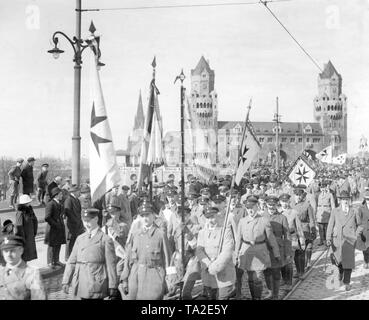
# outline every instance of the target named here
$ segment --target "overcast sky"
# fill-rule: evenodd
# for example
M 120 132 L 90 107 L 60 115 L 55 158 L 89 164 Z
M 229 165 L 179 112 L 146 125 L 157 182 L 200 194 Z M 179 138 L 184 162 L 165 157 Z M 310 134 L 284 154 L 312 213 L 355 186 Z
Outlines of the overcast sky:
M 107 65 L 101 70 L 101 81 L 115 146 L 118 150 L 125 148 L 128 135 L 132 129 L 140 88 L 143 95 L 144 111 L 147 105 L 149 83 L 152 73 L 151 64 L 153 57 L 157 57 L 157 85 L 161 92 L 159 99 L 165 132 L 179 129 L 179 84 L 173 86 L 173 81 L 183 68 L 186 75 L 185 85 L 190 89 L 190 69 L 194 68 L 202 55 L 210 61 L 210 66 L 215 72 L 215 83 L 219 104 L 219 120 L 244 120 L 248 99 L 253 96 L 253 106 L 250 118 L 257 121 L 271 121 L 275 108 L 275 97 L 279 96 L 282 121 L 313 121 L 313 100 L 317 92 L 318 69 L 303 53 L 263 6 L 255 5 L 124 11 L 83 12 L 82 19 L 82 37 L 88 36 L 88 28 L 92 18 L 101 38 L 102 61 Z M 70 158 L 73 117 L 73 72 L 72 49 L 64 39 L 60 39 L 60 46 L 65 52 L 57 61 L 46 52 L 52 47 L 51 38 L 53 31 L 61 30 L 73 37 L 75 30 L 75 1 L 56 0 L 0 1 L 0 36 L 1 42 L 0 111 L 0 155 L 10 156 L 51 155 Z M 369 76 L 369 0 L 294 0 L 269 5 L 270 7 L 321 66 L 330 59 L 343 78 L 343 91 L 348 97 L 349 152 L 357 152 L 361 134 L 369 136 Z M 87 58 L 82 69 L 81 129 L 83 155 L 88 155 L 89 124 L 91 108 L 88 85 L 89 70 Z M 140 1 L 126 0 L 124 6 L 179 4 L 200 3 L 199 1 L 172 0 Z M 122 0 L 83 0 L 83 8 L 105 8 L 122 7 Z M 226 1 L 202 0 L 201 3 L 217 3 Z

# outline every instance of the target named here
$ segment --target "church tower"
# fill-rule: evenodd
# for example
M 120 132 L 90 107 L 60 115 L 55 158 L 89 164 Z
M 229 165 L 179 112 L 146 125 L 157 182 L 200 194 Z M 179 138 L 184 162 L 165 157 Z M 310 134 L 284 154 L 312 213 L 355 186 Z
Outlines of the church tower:
M 194 132 L 193 139 L 195 158 L 208 161 L 213 165 L 217 164 L 218 146 L 218 109 L 217 94 L 214 89 L 214 81 L 215 75 L 214 71 L 210 68 L 209 63 L 202 55 L 195 69 L 191 69 L 191 90 L 189 100 L 192 120 L 191 125 Z
M 319 122 L 322 128 L 324 136 L 324 146 L 333 145 L 333 156 L 336 156 L 341 153 L 347 153 L 347 97 L 342 92 L 342 78 L 333 65 L 330 60 L 324 67 L 324 71 L 318 75 L 318 96 L 315 97 L 314 102 L 314 119 Z

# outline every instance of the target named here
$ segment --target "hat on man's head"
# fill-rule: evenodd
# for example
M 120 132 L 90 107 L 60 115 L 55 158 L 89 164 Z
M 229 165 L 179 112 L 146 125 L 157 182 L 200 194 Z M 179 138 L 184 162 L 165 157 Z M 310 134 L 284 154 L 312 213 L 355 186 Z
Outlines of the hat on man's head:
M 211 200 L 215 203 L 220 203 L 226 200 L 226 197 L 223 196 L 219 194 L 218 194 L 214 196 L 213 196 Z
M 31 203 L 32 202 L 32 198 L 28 195 L 26 194 L 24 194 L 20 196 L 19 199 L 19 203 L 20 205 L 25 204 Z
M 126 190 L 126 191 L 130 190 L 129 186 L 125 185 L 123 185 L 122 188 L 122 190 Z
M 24 159 L 22 158 L 18 158 L 16 161 L 16 162 L 23 163 L 24 161 Z
M 141 216 L 146 216 L 150 214 L 154 214 L 155 213 L 153 208 L 150 202 L 146 201 L 144 201 L 140 207 L 138 209 L 138 214 Z
M 99 212 L 99 210 L 95 208 L 90 208 L 82 210 L 82 214 L 81 216 L 83 220 L 89 220 L 94 218 L 98 216 Z
M 250 208 L 254 206 L 258 203 L 258 197 L 254 195 L 249 195 L 244 202 L 247 208 Z
M 81 189 L 75 184 L 73 184 L 69 190 L 70 193 L 79 191 Z
M 219 192 L 225 192 L 229 191 L 229 187 L 225 185 L 222 185 L 218 187 Z
M 307 189 L 306 185 L 300 184 L 296 186 L 295 185 L 294 192 L 297 194 L 302 194 L 306 192 L 306 187 Z
M 23 237 L 22 237 L 15 235 L 7 235 L 3 240 L 0 246 L 0 250 L 13 249 L 11 248 L 20 247 L 24 247 L 25 243 Z
M 291 196 L 290 194 L 284 193 L 279 197 L 280 202 L 281 201 L 284 202 L 288 202 L 290 200 Z
M 30 162 L 35 161 L 35 158 L 33 157 L 29 157 L 27 160 L 27 162 Z
M 43 166 L 41 167 L 49 167 L 49 164 L 45 163 L 41 165 Z
M 191 192 L 190 194 L 189 192 L 188 198 L 189 200 L 193 200 L 198 199 L 200 195 L 199 194 L 195 192 Z
M 366 192 L 365 190 L 364 197 L 363 195 L 364 199 L 369 199 L 369 190 L 367 190 Z
M 8 231 L 6 230 L 9 225 L 13 225 L 14 228 L 14 226 L 12 220 L 8 219 L 6 220 L 5 220 L 3 224 L 2 231 L 4 233 Z
M 121 205 L 118 197 L 114 196 L 116 197 L 112 197 L 108 205 L 107 210 L 110 212 L 120 211 L 121 209 Z
M 54 187 L 51 191 L 50 197 L 53 198 L 57 195 L 62 191 L 59 187 Z
M 80 189 L 80 192 L 83 193 L 90 193 L 90 188 L 86 185 L 82 185 Z
M 275 196 L 271 195 L 273 196 L 268 196 L 265 201 L 266 201 L 266 203 L 271 205 L 276 204 L 279 202 L 279 198 Z
M 208 207 L 204 210 L 204 214 L 205 218 L 209 218 L 217 214 L 218 214 L 219 210 L 218 208 L 214 207 Z

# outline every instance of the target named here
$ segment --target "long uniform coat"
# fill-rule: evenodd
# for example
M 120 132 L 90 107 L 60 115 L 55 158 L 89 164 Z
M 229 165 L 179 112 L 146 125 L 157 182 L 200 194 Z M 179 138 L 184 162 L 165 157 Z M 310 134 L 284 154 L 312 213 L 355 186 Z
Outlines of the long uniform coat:
M 11 270 L 5 266 L 0 266 L 0 300 L 46 300 L 47 296 L 40 273 L 38 269 L 30 266 L 28 266 L 26 262 L 22 261 L 20 265 Z
M 35 237 L 37 233 L 38 225 L 38 221 L 31 206 L 27 207 L 27 206 L 18 205 L 18 210 L 16 214 L 15 231 L 15 235 L 21 236 L 25 241 L 24 251 L 22 257 L 24 261 L 29 261 L 37 259 L 37 252 L 35 240 Z
M 271 263 L 269 251 L 267 245 L 268 244 L 272 249 L 274 257 L 280 257 L 279 247 L 275 237 L 269 220 L 262 216 L 261 213 L 257 213 L 255 217 L 247 216 L 241 219 L 239 223 L 236 242 L 236 246 L 235 250 L 239 261 L 239 268 L 249 271 L 255 271 L 264 270 L 271 267 Z
M 358 209 L 351 206 L 347 215 L 339 206 L 332 211 L 328 225 L 327 232 L 327 240 L 329 240 L 333 243 L 332 250 L 339 264 L 341 262 L 344 269 L 354 269 L 355 265 L 355 247 L 358 235 L 364 231 L 360 217 L 360 213 Z
M 42 171 L 38 174 L 37 179 L 37 187 L 45 191 L 46 191 L 47 183 L 47 177 L 48 171 Z
M 27 163 L 23 169 L 21 174 L 23 187 L 23 194 L 29 194 L 33 193 L 34 189 L 34 184 L 33 167 L 31 166 Z
M 234 241 L 231 230 L 228 226 L 225 231 L 223 245 L 219 255 L 218 252 L 222 230 L 222 226 L 218 224 L 215 228 L 211 229 L 207 224 L 203 229 L 199 231 L 197 242 L 196 255 L 201 265 L 201 276 L 203 285 L 212 288 L 223 288 L 234 284 L 236 279 L 235 266 L 232 259 L 232 255 L 234 250 Z M 209 274 L 209 265 L 214 270 L 213 274 Z
M 54 199 L 53 199 L 47 203 L 45 210 L 45 220 L 47 223 L 45 233 L 45 238 L 44 242 L 50 246 L 56 246 L 61 245 L 66 243 L 65 228 L 63 219 L 62 214 L 63 216 L 63 206 Z
M 121 280 L 128 283 L 129 292 L 126 298 L 129 300 L 158 300 L 162 299 L 167 290 L 165 280 L 166 272 L 165 268 L 170 264 L 171 253 L 169 248 L 166 234 L 154 223 L 150 229 L 145 232 L 142 227 L 138 232 L 132 233 L 133 236 L 128 245 L 127 252 L 127 258 L 124 265 L 124 269 L 121 276 Z
M 64 214 L 66 218 L 66 231 L 67 249 L 66 247 L 68 257 L 71 252 L 75 242 L 78 235 L 82 234 L 84 231 L 83 223 L 81 217 L 81 205 L 79 200 L 72 195 L 69 195 L 64 202 Z
M 332 193 L 323 191 L 325 192 L 320 192 L 318 196 L 317 206 L 317 210 L 316 219 L 318 223 L 328 223 L 331 212 L 335 207 L 335 202 Z
M 117 289 L 118 285 L 118 279 L 116 271 L 116 258 L 113 241 L 99 229 L 98 229 L 95 235 L 90 238 L 88 232 L 86 232 L 77 237 L 76 241 L 66 266 L 63 277 L 62 284 L 70 284 L 75 297 L 89 299 L 103 299 L 109 295 L 109 289 Z
M 312 236 L 315 228 L 315 218 L 313 213 L 313 209 L 309 202 L 306 200 L 302 201 L 293 205 L 293 209 L 295 209 L 296 210 L 303 229 L 305 239 L 308 240 L 313 240 Z
M 275 214 L 270 215 L 267 210 L 263 214 L 265 218 L 269 219 L 277 244 L 278 244 L 280 257 L 279 261 L 276 260 L 273 251 L 272 247 L 268 246 L 270 256 L 271 264 L 271 268 L 279 268 L 285 265 L 290 262 L 290 258 L 288 258 L 292 256 L 292 248 L 291 239 L 288 222 L 286 216 L 279 212 L 273 213 Z
M 368 247 L 369 249 L 369 210 L 366 202 L 363 204 L 358 207 L 363 229 L 363 234 L 366 238 L 366 239 L 365 243 L 359 236 L 356 245 L 356 249 L 358 250 L 365 251 Z
M 282 214 L 287 218 L 289 228 L 291 239 L 291 245 L 292 251 L 296 250 L 300 250 L 304 248 L 305 241 L 303 229 L 301 222 L 299 218 L 298 213 L 295 209 L 289 208 L 285 209 L 287 210 L 281 210 Z M 292 255 L 291 257 L 291 263 L 292 261 Z

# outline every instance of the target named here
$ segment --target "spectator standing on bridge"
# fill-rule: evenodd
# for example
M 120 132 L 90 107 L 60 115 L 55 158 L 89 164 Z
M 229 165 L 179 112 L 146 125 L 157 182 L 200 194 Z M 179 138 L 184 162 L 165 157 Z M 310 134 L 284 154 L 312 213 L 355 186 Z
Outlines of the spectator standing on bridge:
M 67 229 L 66 236 L 66 243 L 65 258 L 67 261 L 72 250 L 77 237 L 84 232 L 83 223 L 81 217 L 81 204 L 78 198 L 80 195 L 80 190 L 76 185 L 72 185 L 69 191 L 70 194 L 67 196 L 64 202 L 64 214 L 66 217 L 66 225 Z
M 53 180 L 47 187 L 47 192 L 48 198 L 47 202 L 51 200 L 51 193 L 52 189 L 56 188 L 57 186 L 59 189 L 62 183 L 62 178 L 60 176 L 56 176 Z
M 16 215 L 15 234 L 23 238 L 25 243 L 24 244 L 24 251 L 22 257 L 25 262 L 37 259 L 37 251 L 36 247 L 35 238 L 37 234 L 38 225 L 38 221 L 36 216 L 31 205 L 32 200 L 29 195 L 21 195 L 19 201 L 18 209 Z
M 22 258 L 24 250 L 24 241 L 22 237 L 11 235 L 5 238 L 0 247 L 1 251 L 7 265 L 0 267 L 0 300 L 47 300 L 47 296 L 46 293 L 39 270 L 28 265 Z
M 54 269 L 58 266 L 65 266 L 59 260 L 61 245 L 66 243 L 66 239 L 64 222 L 62 217 L 63 211 L 62 201 L 63 199 L 63 191 L 57 187 L 51 190 L 51 200 L 46 204 L 45 213 L 45 220 L 47 223 L 45 233 L 45 242 L 48 246 L 47 255 L 47 261 L 48 265 Z
M 23 169 L 21 174 L 22 180 L 23 190 L 23 194 L 26 194 L 30 196 L 34 191 L 34 182 L 33 167 L 35 162 L 35 158 L 33 157 L 29 157 L 26 164 Z
M 91 203 L 91 199 L 90 188 L 86 185 L 82 185 L 80 191 L 80 195 L 78 199 L 79 199 L 81 205 L 81 209 L 86 209 L 91 208 L 92 204 Z
M 46 163 L 42 165 L 41 170 L 37 178 L 37 182 L 38 194 L 37 194 L 39 205 L 45 205 L 44 199 L 45 197 L 47 185 L 47 177 L 49 165 Z
M 12 167 L 8 173 L 9 180 L 10 186 L 10 208 L 16 209 L 15 208 L 15 204 L 17 203 L 17 199 L 19 195 L 19 183 L 22 171 L 21 166 L 22 168 L 22 163 L 25 161 L 21 158 L 18 158 L 15 165 L 13 166 Z

